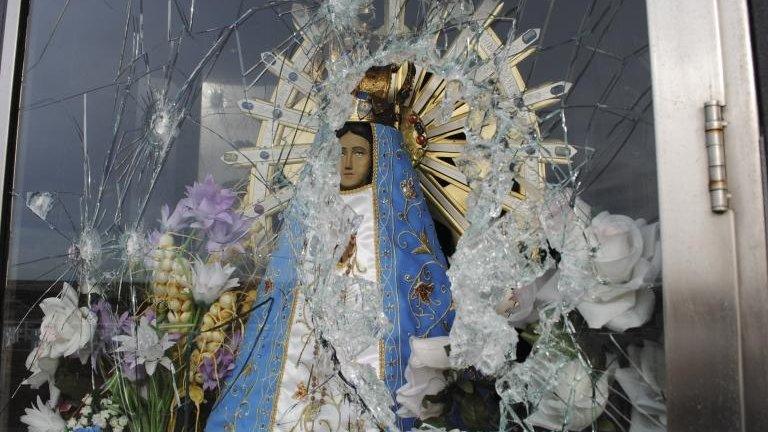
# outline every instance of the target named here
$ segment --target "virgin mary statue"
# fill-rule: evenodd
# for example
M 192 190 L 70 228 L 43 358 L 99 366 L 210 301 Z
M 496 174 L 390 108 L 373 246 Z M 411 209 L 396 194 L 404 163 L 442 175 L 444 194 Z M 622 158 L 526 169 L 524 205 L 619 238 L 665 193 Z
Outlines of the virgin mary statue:
M 349 122 L 336 133 L 342 148 L 339 165 L 341 195 L 344 202 L 363 219 L 337 267 L 338 274 L 369 280 L 381 290 L 381 308 L 391 324 L 391 329 L 377 346 L 367 347 L 355 361 L 372 366 L 392 394 L 407 384 L 406 370 L 414 341 L 448 335 L 453 318 L 452 303 L 445 258 L 439 246 L 433 223 L 408 151 L 403 147 L 403 137 L 398 129 L 385 124 L 369 122 Z M 324 357 L 305 299 L 297 288 L 296 253 L 284 228 L 259 290 L 259 301 L 271 297 L 273 307 L 259 309 L 249 318 L 234 370 L 207 422 L 207 431 L 354 431 L 380 429 L 349 396 L 329 385 L 320 373 L 328 359 Z M 396 417 L 400 430 L 410 430 L 414 423 L 414 418 Z M 404 416 L 409 411 L 395 405 L 392 409 Z

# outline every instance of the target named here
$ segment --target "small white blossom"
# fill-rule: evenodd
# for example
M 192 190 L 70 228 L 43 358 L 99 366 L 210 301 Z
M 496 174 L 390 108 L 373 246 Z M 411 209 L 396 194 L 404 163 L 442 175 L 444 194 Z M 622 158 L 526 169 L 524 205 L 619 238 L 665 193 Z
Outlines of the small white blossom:
M 109 422 L 110 426 L 114 427 L 112 428 L 119 427 L 119 422 L 117 418 L 112 418 Z
M 92 421 L 94 425 L 99 427 L 102 428 L 106 428 L 107 424 L 107 421 L 105 415 L 104 417 L 104 412 L 99 412 L 92 417 Z
M 20 421 L 28 425 L 28 432 L 65 432 L 67 424 L 58 413 L 43 403 L 39 396 L 37 398 L 37 406 L 25 409 L 25 415 L 21 416 Z
M 120 352 L 130 353 L 136 356 L 136 364 L 144 364 L 147 372 L 150 376 L 154 374 L 156 367 L 158 363 L 164 366 L 169 370 L 173 372 L 174 368 L 170 359 L 164 355 L 165 351 L 174 345 L 175 343 L 166 332 L 161 339 L 154 328 L 150 326 L 147 317 L 142 317 L 138 326 L 132 327 L 130 335 L 124 335 L 114 336 L 113 340 L 121 344 L 115 351 Z
M 223 268 L 219 262 L 214 262 L 208 265 L 197 258 L 194 265 L 193 274 L 192 295 L 197 302 L 209 305 L 216 301 L 223 293 L 235 287 L 239 286 L 239 278 L 229 278 L 235 270 L 235 268 L 227 264 Z

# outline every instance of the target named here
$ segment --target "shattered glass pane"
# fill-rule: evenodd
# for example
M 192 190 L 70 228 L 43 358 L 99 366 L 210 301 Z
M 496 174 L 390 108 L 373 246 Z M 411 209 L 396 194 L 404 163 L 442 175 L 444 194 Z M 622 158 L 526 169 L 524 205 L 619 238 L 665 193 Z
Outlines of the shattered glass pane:
M 26 204 L 29 209 L 42 220 L 45 220 L 48 214 L 53 207 L 55 200 L 54 196 L 50 193 L 46 192 L 27 192 Z
M 31 1 L 27 25 L 3 334 L 3 427 L 9 431 L 44 422 L 54 430 L 174 430 L 317 429 L 352 430 L 666 430 L 658 218 L 650 77 L 644 2 L 613 0 L 481 0 L 165 1 Z

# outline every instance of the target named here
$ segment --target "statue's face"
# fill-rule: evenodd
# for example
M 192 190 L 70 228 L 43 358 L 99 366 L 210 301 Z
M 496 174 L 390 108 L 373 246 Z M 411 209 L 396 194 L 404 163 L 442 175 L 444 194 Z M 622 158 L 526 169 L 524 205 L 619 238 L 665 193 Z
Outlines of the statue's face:
M 342 190 L 347 190 L 356 188 L 365 185 L 369 179 L 372 165 L 372 153 L 371 144 L 365 138 L 347 131 L 339 140 L 341 144 L 341 158 L 339 164 L 339 170 L 341 178 L 340 185 Z

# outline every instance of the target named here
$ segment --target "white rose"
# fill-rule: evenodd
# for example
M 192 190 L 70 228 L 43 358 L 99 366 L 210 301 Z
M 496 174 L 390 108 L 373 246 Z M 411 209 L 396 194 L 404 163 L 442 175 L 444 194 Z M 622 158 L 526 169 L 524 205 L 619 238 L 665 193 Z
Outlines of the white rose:
M 648 289 L 649 283 L 655 281 L 660 271 L 660 244 L 658 240 L 658 223 L 648 225 L 641 219 L 634 221 L 627 217 L 604 212 L 595 217 L 588 231 L 599 245 L 594 261 L 594 270 L 597 281 L 588 287 L 577 308 L 592 329 L 604 327 L 620 332 L 643 325 L 652 316 L 655 300 L 653 292 Z
M 77 308 L 78 293 L 66 281 L 59 297 L 50 297 L 40 302 L 40 307 L 45 315 L 40 326 L 40 341 L 37 346 L 27 357 L 25 364 L 27 368 L 32 374 L 22 383 L 36 389 L 47 382 L 50 395 L 49 404 L 54 405 L 58 402 L 60 392 L 56 386 L 54 380 L 60 357 L 65 357 L 76 353 L 83 354 L 96 329 L 96 315 L 86 307 Z
M 580 360 L 576 359 L 568 362 L 559 369 L 556 379 L 557 383 L 551 391 L 543 395 L 533 413 L 525 421 L 531 425 L 553 430 L 561 430 L 580 431 L 591 425 L 604 410 L 606 405 L 609 391 L 608 386 L 609 372 L 604 373 L 594 383 L 589 370 Z
M 437 416 L 443 411 L 443 404 L 423 403 L 425 395 L 435 395 L 445 388 L 447 382 L 442 371 L 450 368 L 450 364 L 446 349 L 450 342 L 448 336 L 443 337 L 423 338 L 410 337 L 411 353 L 405 373 L 407 382 L 396 391 L 396 401 L 401 404 L 397 414 L 403 417 L 414 417 L 425 419 Z
M 37 352 L 38 357 L 58 358 L 71 355 L 83 348 L 89 343 L 95 331 L 97 320 L 95 314 L 86 307 L 78 307 L 78 292 L 67 283 L 65 283 L 60 296 L 47 298 L 41 302 L 40 307 L 45 314 L 40 327 L 40 341 Z
M 644 341 L 643 347 L 629 346 L 628 351 L 629 367 L 616 370 L 616 380 L 624 390 L 633 406 L 631 418 L 631 432 L 659 432 L 666 431 L 666 402 L 663 394 L 665 387 L 665 368 L 664 351 L 659 344 L 649 341 Z
M 598 247 L 594 262 L 596 272 L 601 281 L 608 283 L 624 283 L 632 279 L 632 272 L 643 252 L 643 241 L 641 232 L 635 221 L 624 215 L 612 215 L 607 212 L 602 212 L 593 219 L 589 228 L 589 233 L 593 235 L 598 243 Z
M 538 314 L 536 301 L 542 299 L 541 293 L 543 289 L 551 289 L 554 284 L 552 280 L 556 281 L 556 271 L 552 269 L 531 283 L 515 289 L 509 292 L 496 307 L 496 312 L 501 315 L 507 318 L 509 324 L 518 327 L 522 327 L 538 319 Z

